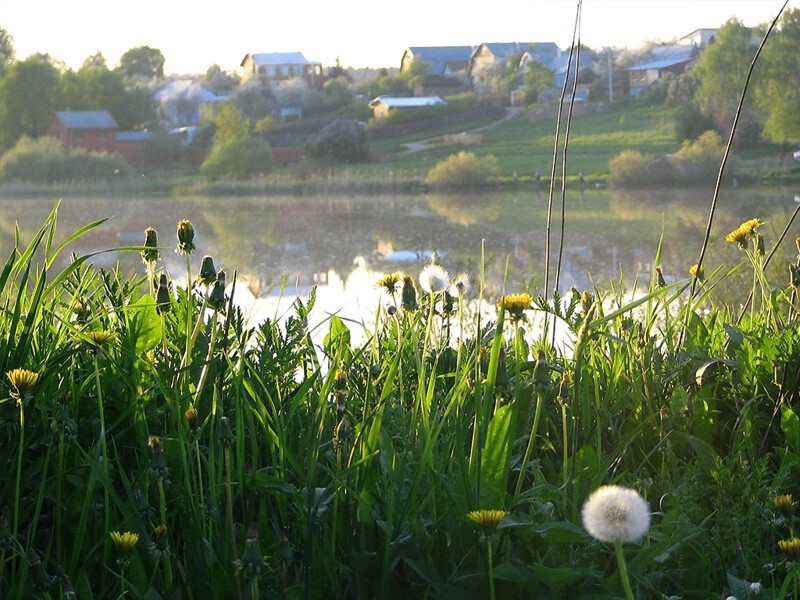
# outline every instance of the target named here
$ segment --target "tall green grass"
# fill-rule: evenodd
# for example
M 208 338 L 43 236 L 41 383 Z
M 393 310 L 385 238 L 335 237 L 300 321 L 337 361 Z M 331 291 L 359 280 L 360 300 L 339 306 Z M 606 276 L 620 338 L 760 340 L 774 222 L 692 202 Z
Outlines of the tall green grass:
M 794 290 L 787 281 L 765 281 L 756 237 L 745 240 L 754 280 L 754 310 L 743 313 L 713 293 L 726 274 L 712 273 L 690 300 L 686 280 L 662 287 L 583 290 L 567 299 L 517 295 L 484 298 L 481 280 L 463 299 L 415 288 L 416 309 L 394 288 L 375 291 L 386 296 L 363 345 L 351 343 L 357 324 L 330 317 L 323 343 L 315 344 L 308 324 L 315 298 L 299 299 L 287 319 L 248 325 L 235 305 L 235 274 L 227 274 L 227 286 L 197 282 L 201 259 L 186 252 L 188 287 L 174 285 L 161 260 L 151 260 L 133 280 L 93 268 L 88 257 L 77 257 L 61 272 L 52 268 L 71 241 L 102 223 L 92 223 L 55 247 L 56 209 L 31 241 L 18 240 L 2 272 L 1 358 L 4 374 L 0 429 L 5 477 L 0 487 L 0 593 L 6 598 L 61 597 L 73 590 L 80 598 L 135 597 L 486 597 L 492 588 L 497 597 L 612 597 L 620 591 L 612 553 L 581 528 L 580 505 L 603 482 L 639 488 L 654 510 L 653 527 L 639 546 L 626 549 L 632 586 L 642 598 L 686 594 L 709 598 L 753 580 L 777 590 L 794 571 L 775 543 L 790 536 L 789 521 L 771 508 L 774 496 L 795 491 L 800 452 L 800 423 L 795 408 L 800 367 Z M 568 345 L 555 347 L 549 334 L 525 324 L 544 314 L 567 333 Z M 495 531 L 478 528 L 466 515 L 486 508 L 508 512 Z M 20 382 L 18 368 L 39 375 L 29 388 Z M 132 548 L 118 542 L 126 531 L 139 536 Z M 173 251 L 161 238 L 158 253 Z

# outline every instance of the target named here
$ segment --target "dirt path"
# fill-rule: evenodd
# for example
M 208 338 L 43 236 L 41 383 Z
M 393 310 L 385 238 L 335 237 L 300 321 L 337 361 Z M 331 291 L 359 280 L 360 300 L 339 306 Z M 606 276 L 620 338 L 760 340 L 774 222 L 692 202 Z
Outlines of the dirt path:
M 431 147 L 442 143 L 444 137 L 440 135 L 435 137 L 418 140 L 412 142 L 404 143 L 405 149 L 399 154 L 410 154 L 425 150 Z M 521 112 L 522 109 L 516 108 L 507 108 L 504 116 L 500 119 L 489 124 L 465 131 L 466 134 L 476 133 L 490 129 L 514 117 Z

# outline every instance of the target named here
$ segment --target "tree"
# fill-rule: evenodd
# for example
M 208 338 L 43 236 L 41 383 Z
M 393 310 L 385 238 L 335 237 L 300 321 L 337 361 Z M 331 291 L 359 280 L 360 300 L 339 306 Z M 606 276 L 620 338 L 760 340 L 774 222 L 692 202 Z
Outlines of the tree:
M 214 127 L 213 146 L 216 148 L 227 144 L 234 140 L 243 138 L 249 136 L 250 126 L 250 121 L 234 106 L 228 103 L 218 103 L 206 117 L 207 122 Z
M 783 14 L 778 28 L 772 33 L 765 46 L 760 62 L 756 67 L 756 83 L 754 93 L 759 113 L 763 123 L 763 134 L 769 139 L 777 143 L 787 144 L 800 141 L 800 87 L 797 80 L 800 75 L 800 9 L 790 9 Z
M 545 90 L 553 88 L 554 80 L 554 76 L 552 71 L 538 61 L 532 60 L 527 65 L 527 71 L 524 77 L 523 91 L 524 91 L 526 103 L 531 103 L 536 102 L 540 93 Z
M 230 177 L 244 178 L 265 174 L 273 169 L 273 159 L 270 146 L 263 140 L 247 136 L 231 140 L 220 145 L 215 144 L 214 148 L 201 166 L 201 173 L 213 178 Z
M 33 57 L 21 62 L 14 63 L 0 82 L 0 149 L 7 149 L 14 145 L 24 134 L 33 137 L 43 134 L 61 102 L 61 89 L 59 73 L 53 65 L 37 57 Z
M 353 163 L 367 161 L 370 155 L 368 144 L 368 136 L 363 125 L 354 120 L 348 119 L 337 119 L 309 139 L 304 146 L 305 153 L 309 158 L 342 163 Z
M 265 117 L 270 115 L 274 101 L 272 93 L 269 87 L 255 80 L 250 80 L 231 98 L 230 103 L 243 115 L 253 122 L 257 122 Z
M 131 78 L 142 77 L 151 79 L 156 78 L 162 78 L 164 75 L 164 67 L 165 59 L 161 51 L 145 45 L 130 49 L 123 54 L 120 59 L 118 68 L 124 76 Z
M 702 50 L 691 72 L 698 85 L 696 100 L 703 114 L 712 117 L 717 127 L 723 131 L 730 130 L 744 85 L 748 68 L 755 52 L 753 31 L 741 23 L 738 19 L 732 18 L 719 29 L 716 41 Z M 740 116 L 739 125 L 740 131 L 745 131 L 757 123 L 753 110 L 746 107 Z
M 351 77 L 344 67 L 342 66 L 340 57 L 337 56 L 335 60 L 335 66 L 328 68 L 328 79 L 344 78 L 349 84 L 352 80 Z
M 8 70 L 8 66 L 13 62 L 14 56 L 13 37 L 4 29 L 0 27 L 0 77 L 4 76 Z
M 102 55 L 98 53 L 89 57 L 77 72 L 67 71 L 62 77 L 64 106 L 77 110 L 108 110 L 122 129 L 133 129 L 142 128 L 156 120 L 152 96 L 147 89 L 126 86 L 123 76 L 120 72 L 109 70 Z

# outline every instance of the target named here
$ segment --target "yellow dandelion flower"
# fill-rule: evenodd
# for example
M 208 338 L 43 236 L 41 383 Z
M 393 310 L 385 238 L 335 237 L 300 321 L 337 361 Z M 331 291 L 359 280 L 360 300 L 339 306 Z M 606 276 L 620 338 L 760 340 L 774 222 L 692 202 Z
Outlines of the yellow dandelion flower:
M 778 541 L 778 546 L 780 550 L 790 557 L 796 557 L 800 556 L 800 539 L 794 537 L 788 540 L 782 540 Z
M 156 535 L 161 535 L 165 534 L 167 530 L 167 526 L 163 524 L 159 524 L 155 529 L 154 532 Z
M 38 381 L 39 375 L 38 373 L 25 369 L 18 368 L 7 372 L 6 375 L 13 387 L 19 392 L 23 392 L 31 388 Z
M 472 511 L 467 514 L 467 517 L 486 531 L 490 531 L 496 529 L 505 517 L 509 514 L 507 511 L 496 509 L 482 509 L 480 510 Z
M 88 342 L 95 346 L 101 346 L 105 344 L 114 337 L 114 333 L 108 330 L 101 330 L 97 331 L 93 331 L 83 332 L 83 335 L 87 338 Z
M 705 279 L 704 267 L 697 264 L 694 264 L 689 270 L 690 275 L 697 278 L 702 283 Z
M 109 534 L 115 547 L 120 551 L 124 553 L 129 553 L 139 540 L 139 534 L 128 531 L 122 533 L 118 531 L 111 531 Z
M 786 494 L 777 496 L 774 500 L 774 506 L 776 510 L 780 513 L 785 516 L 791 516 L 793 509 L 793 499 L 792 494 Z
M 532 296 L 526 292 L 521 293 L 509 294 L 501 297 L 498 301 L 498 306 L 502 309 L 508 312 L 512 319 L 521 319 L 523 316 L 523 311 L 532 308 Z
M 758 218 L 753 218 L 746 221 L 740 225 L 740 228 L 744 229 L 750 232 L 751 236 L 755 231 L 755 229 L 764 225 Z
M 746 228 L 741 226 L 726 235 L 726 241 L 730 242 L 734 242 L 738 243 L 742 247 L 746 247 L 746 241 L 750 238 L 751 232 Z
M 384 287 L 390 294 L 394 294 L 397 290 L 397 286 L 403 279 L 403 273 L 399 272 L 392 272 L 394 273 L 387 274 L 380 278 L 375 284 L 380 287 Z

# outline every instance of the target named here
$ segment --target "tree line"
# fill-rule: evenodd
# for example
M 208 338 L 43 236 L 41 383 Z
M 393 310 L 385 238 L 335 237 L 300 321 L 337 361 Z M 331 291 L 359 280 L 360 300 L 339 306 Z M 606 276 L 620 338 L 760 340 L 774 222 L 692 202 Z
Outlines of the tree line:
M 57 110 L 108 110 L 123 130 L 159 129 L 158 107 L 153 97 L 156 89 L 164 83 L 164 57 L 160 50 L 143 45 L 129 50 L 120 57 L 117 67 L 111 68 L 100 52 L 88 57 L 80 68 L 72 71 L 47 54 L 35 54 L 22 60 L 15 60 L 12 35 L 0 27 L 0 154 L 8 151 L 23 137 L 37 138 L 42 135 Z M 274 110 L 283 106 L 303 105 L 308 109 L 325 109 L 328 114 L 358 122 L 369 120 L 368 100 L 381 94 L 415 95 L 428 72 L 424 63 L 402 73 L 381 70 L 357 83 L 339 62 L 328 69 L 322 89 L 308 89 L 301 80 L 275 89 L 257 77 L 245 84 L 213 64 L 201 81 L 213 91 L 230 94 L 229 107 L 207 115 L 196 142 L 212 152 L 232 143 L 231 132 L 262 139 L 265 134 L 275 130 Z M 715 41 L 701 51 L 691 69 L 680 76 L 667 78 L 648 92 L 647 101 L 664 102 L 674 108 L 677 141 L 696 139 L 709 129 L 725 134 L 730 128 L 750 63 L 768 24 L 749 28 L 733 17 L 718 29 Z M 767 141 L 789 146 L 800 140 L 800 9 L 786 9 L 765 46 L 755 70 L 737 132 L 737 144 L 744 145 Z M 514 76 L 510 60 L 476 79 L 476 95 L 482 100 L 507 101 L 509 88 L 521 84 L 527 103 L 536 103 L 540 92 L 552 83 L 552 77 L 534 61 L 525 75 Z M 591 86 L 590 100 L 607 101 L 608 68 L 617 76 L 637 60 L 647 59 L 647 46 L 635 52 L 605 49 L 612 61 L 597 60 L 593 72 L 581 71 L 578 82 Z M 358 158 L 364 160 L 363 137 L 357 129 L 339 126 L 331 129 L 328 138 L 346 134 L 359 141 Z M 239 149 L 245 155 L 252 154 L 252 139 Z

